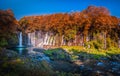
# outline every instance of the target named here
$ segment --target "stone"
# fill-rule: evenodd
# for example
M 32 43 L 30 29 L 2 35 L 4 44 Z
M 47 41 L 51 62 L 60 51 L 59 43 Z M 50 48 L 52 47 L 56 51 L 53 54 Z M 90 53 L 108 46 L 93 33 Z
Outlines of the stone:
M 105 65 L 103 62 L 99 62 L 95 65 L 102 67 L 106 66 Z
M 78 65 L 82 65 L 84 63 L 82 61 L 78 60 L 74 61 L 74 63 Z
M 80 65 L 80 70 L 82 70 L 86 67 L 84 65 Z
M 33 51 L 40 52 L 46 51 L 44 50 L 46 49 L 41 48 L 34 48 Z

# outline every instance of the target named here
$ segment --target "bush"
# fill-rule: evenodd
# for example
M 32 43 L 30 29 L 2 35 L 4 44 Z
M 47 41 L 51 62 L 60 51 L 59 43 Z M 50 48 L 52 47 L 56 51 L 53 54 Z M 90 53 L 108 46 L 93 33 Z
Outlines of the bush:
M 86 48 L 91 48 L 99 49 L 103 49 L 103 44 L 101 40 L 94 40 L 92 41 L 86 42 L 85 45 Z M 90 47 L 88 47 L 88 46 L 89 46 Z
M 113 47 L 109 47 L 111 48 L 108 48 L 107 53 L 110 54 L 120 54 L 120 48 Z
M 17 35 L 12 33 L 12 34 L 9 35 L 8 40 L 8 45 L 15 45 L 19 42 L 18 41 Z
M 69 56 L 65 51 L 65 50 L 58 48 L 54 49 L 50 49 L 43 52 L 51 58 L 49 59 L 56 60 L 66 60 Z
M 1 40 L 0 38 L 0 47 L 4 47 L 8 45 L 8 43 L 6 39 L 2 38 Z

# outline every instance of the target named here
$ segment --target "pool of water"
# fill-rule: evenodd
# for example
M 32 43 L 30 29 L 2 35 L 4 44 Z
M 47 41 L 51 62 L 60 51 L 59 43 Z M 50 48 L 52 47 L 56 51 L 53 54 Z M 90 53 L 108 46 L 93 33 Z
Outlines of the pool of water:
M 9 48 L 9 49 L 14 51 L 18 53 L 20 55 L 27 55 L 28 53 L 28 49 L 24 47 L 11 47 L 13 48 Z

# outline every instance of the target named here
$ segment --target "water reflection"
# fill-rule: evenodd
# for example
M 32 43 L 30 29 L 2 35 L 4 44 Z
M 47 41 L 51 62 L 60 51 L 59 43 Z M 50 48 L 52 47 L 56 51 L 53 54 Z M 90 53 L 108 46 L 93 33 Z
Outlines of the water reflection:
M 26 55 L 28 51 L 26 48 L 19 47 L 17 48 L 13 48 L 14 52 L 15 51 L 20 55 Z
M 22 53 L 24 49 L 25 48 L 17 48 L 19 54 L 22 55 Z

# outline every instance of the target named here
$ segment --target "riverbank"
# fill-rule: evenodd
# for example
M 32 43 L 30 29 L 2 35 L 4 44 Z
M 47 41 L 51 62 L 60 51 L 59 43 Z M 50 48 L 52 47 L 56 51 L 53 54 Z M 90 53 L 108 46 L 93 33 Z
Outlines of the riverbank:
M 110 54 L 107 52 L 103 53 L 103 51 L 97 51 L 97 54 L 94 53 L 96 53 L 95 51 L 87 52 L 88 49 L 84 49 L 84 51 L 76 49 L 77 47 L 75 49 L 72 47 L 69 48 L 67 45 L 65 48 L 64 46 L 64 49 L 59 48 L 55 49 L 49 49 L 45 51 L 44 51 L 46 55 L 48 55 L 49 56 L 52 61 L 53 59 L 53 66 L 55 69 L 56 70 L 67 72 L 75 73 L 79 74 L 83 76 L 89 76 L 87 75 L 92 76 L 119 76 L 120 74 L 120 60 L 119 60 L 120 58 L 119 49 L 118 52 Z M 94 54 L 91 54 L 92 53 Z M 56 65 L 58 66 L 55 66 Z
M 68 48 L 62 47 L 64 48 L 47 49 L 47 50 L 39 48 L 33 48 L 33 50 L 28 49 L 29 51 L 27 55 L 20 55 L 14 51 L 5 49 L 2 49 L 0 52 L 1 59 L 0 64 L 0 72 L 1 76 L 22 76 L 20 75 L 27 76 L 89 76 L 119 76 L 120 74 L 120 63 L 119 58 L 120 60 L 120 54 L 110 54 L 105 56 L 101 55 L 96 55 L 88 53 L 85 52 L 87 51 L 81 52 L 76 52 L 75 49 L 73 51 L 73 47 L 70 48 L 66 47 Z M 69 50 L 72 48 L 72 50 L 71 51 Z

